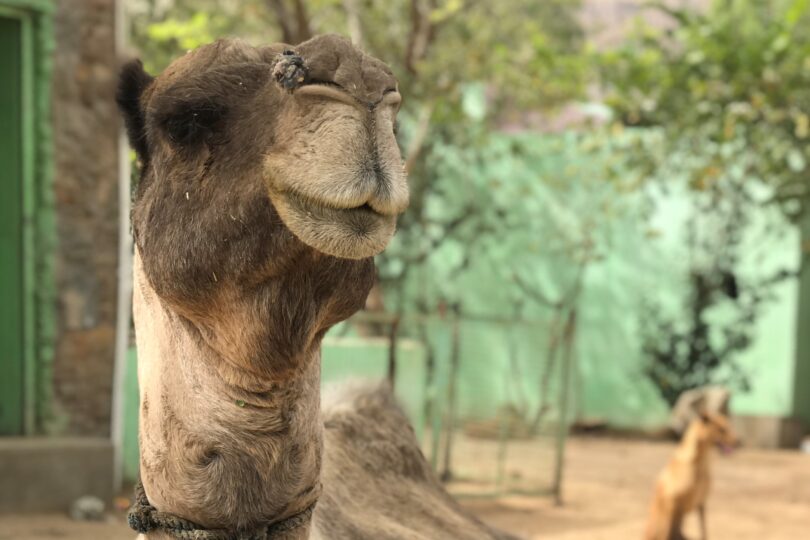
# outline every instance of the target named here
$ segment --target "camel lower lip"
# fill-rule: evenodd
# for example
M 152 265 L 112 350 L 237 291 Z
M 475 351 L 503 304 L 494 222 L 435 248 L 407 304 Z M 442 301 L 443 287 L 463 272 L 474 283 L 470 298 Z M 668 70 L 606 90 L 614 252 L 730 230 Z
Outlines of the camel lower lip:
M 314 200 L 292 191 L 273 193 L 271 189 L 270 197 L 280 217 L 291 232 L 306 244 L 323 253 L 341 258 L 360 259 L 374 256 L 381 252 L 393 235 L 396 227 L 396 216 L 379 213 L 368 203 L 349 208 L 340 208 Z
M 378 230 L 385 227 L 387 223 L 396 218 L 376 212 L 369 203 L 349 208 L 341 208 L 324 204 L 307 198 L 296 193 L 287 192 L 285 197 L 289 203 L 297 212 L 302 213 L 317 221 L 324 223 L 330 223 L 341 227 L 347 232 L 351 232 L 360 237 L 371 236 Z

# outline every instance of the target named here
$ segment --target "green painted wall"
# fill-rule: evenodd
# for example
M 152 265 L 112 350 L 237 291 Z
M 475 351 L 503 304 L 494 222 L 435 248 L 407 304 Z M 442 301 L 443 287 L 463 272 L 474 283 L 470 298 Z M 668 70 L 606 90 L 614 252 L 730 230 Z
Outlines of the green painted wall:
M 653 299 L 672 310 L 681 305 L 688 282 L 689 260 L 686 239 L 687 222 L 692 216 L 689 194 L 677 191 L 674 181 L 665 194 L 659 191 L 647 194 L 652 199 L 653 216 L 645 216 L 641 208 L 651 200 L 623 193 L 622 202 L 626 209 L 598 227 L 607 247 L 604 258 L 587 269 L 579 311 L 576 351 L 574 411 L 581 417 L 604 419 L 615 425 L 631 427 L 654 427 L 667 421 L 668 409 L 644 374 L 645 361 L 639 331 L 643 301 Z M 535 323 L 512 325 L 511 329 L 497 324 L 462 322 L 461 364 L 459 370 L 458 417 L 463 418 L 491 417 L 504 407 L 530 412 L 541 398 L 539 375 L 545 363 L 550 317 L 548 308 L 529 305 L 522 315 Z M 751 376 L 751 391 L 735 393 L 731 407 L 736 414 L 792 416 L 795 397 L 810 411 L 810 391 L 800 392 L 810 386 L 810 359 L 795 367 L 798 285 L 794 278 L 774 288 L 775 299 L 765 305 L 759 317 L 754 344 L 739 357 Z M 429 305 L 437 295 L 461 299 L 464 315 L 486 315 L 510 318 L 517 293 L 509 275 L 526 243 L 506 236 L 488 248 L 492 264 L 477 262 L 458 277 L 451 273 L 466 247 L 449 242 L 440 246 L 406 291 L 406 296 L 423 295 Z M 735 271 L 741 280 L 760 279 L 782 269 L 793 270 L 799 265 L 798 230 L 784 221 L 776 210 L 763 210 L 750 224 L 744 240 L 743 257 Z M 510 178 L 511 183 L 530 182 L 541 176 L 587 184 L 587 176 L 607 168 L 595 154 L 577 154 L 571 147 L 557 148 L 538 138 L 531 155 L 509 175 L 490 164 L 497 178 Z M 535 258 L 535 281 L 553 298 L 568 288 L 575 270 L 571 262 L 551 257 Z M 436 318 L 429 335 L 441 372 L 449 362 L 449 324 Z M 538 212 L 576 212 L 576 202 L 565 201 L 563 210 L 552 204 Z M 578 175 L 567 176 L 566 170 L 583 162 L 591 164 Z M 541 236 L 535 240 L 540 251 L 555 240 Z M 553 384 L 546 390 L 553 401 L 558 388 Z M 721 319 L 732 314 L 718 311 L 709 315 Z M 809 352 L 810 338 L 800 333 Z M 574 187 L 566 195 L 579 196 Z M 810 295 L 809 285 L 803 294 Z
M 640 223 L 619 223 L 613 234 L 614 240 L 611 252 L 605 261 L 589 270 L 583 301 L 583 318 L 579 336 L 580 374 L 583 386 L 579 397 L 581 409 L 585 415 L 603 418 L 619 425 L 637 427 L 654 425 L 665 421 L 668 409 L 642 374 L 644 362 L 638 330 L 640 304 L 644 296 L 657 298 L 666 305 L 674 305 L 681 300 L 686 281 L 688 256 L 684 240 L 684 232 L 688 213 L 685 195 L 672 192 L 657 201 L 657 211 L 651 222 L 656 234 L 651 237 L 644 234 Z M 741 355 L 741 363 L 751 376 L 752 391 L 733 395 L 732 410 L 735 414 L 788 416 L 792 415 L 792 399 L 798 290 L 796 280 L 787 280 L 774 289 L 776 299 L 763 308 L 752 346 Z M 798 231 L 775 215 L 764 215 L 753 223 L 746 241 L 751 253 L 736 270 L 741 279 L 751 279 L 784 269 L 795 269 L 798 265 Z M 761 244 L 765 227 L 775 223 L 781 235 L 768 237 L 766 255 L 762 256 Z
M 798 298 L 798 285 L 793 281 L 779 286 L 776 291 L 778 302 L 765 312 L 759 324 L 755 342 L 742 354 L 742 364 L 751 375 L 753 388 L 751 392 L 735 395 L 732 404 L 732 411 L 738 414 L 789 417 L 794 416 L 793 399 L 795 375 L 794 362 L 796 351 L 796 341 Z M 809 381 L 808 374 L 804 374 L 804 381 Z
M 389 342 L 384 338 L 365 338 L 350 336 L 336 336 L 339 330 L 333 332 L 324 339 L 322 349 L 322 382 L 326 385 L 352 379 L 383 380 L 387 377 Z M 412 340 L 402 339 L 397 342 L 397 368 L 395 384 L 395 393 L 412 422 L 417 435 L 420 437 L 425 424 L 423 405 L 427 390 L 425 364 L 425 351 L 421 344 Z
M 810 213 L 806 213 L 804 220 L 801 226 L 802 233 L 800 243 L 800 250 L 805 260 L 803 271 L 800 278 L 799 293 L 800 302 L 797 311 L 797 332 L 795 366 L 793 377 L 793 409 L 797 417 L 801 418 L 809 428 L 810 426 L 810 263 Z
M 124 389 L 124 409 L 123 428 L 124 432 L 123 441 L 123 470 L 122 477 L 128 481 L 134 481 L 138 479 L 139 462 L 138 422 L 139 408 L 139 392 L 137 374 L 137 350 L 133 347 L 128 350 L 126 359 Z
M 459 325 L 459 362 L 456 391 L 455 415 L 458 422 L 489 419 L 509 411 L 520 413 L 525 418 L 530 418 L 540 405 L 543 392 L 553 409 L 547 418 L 555 421 L 559 386 L 559 363 L 552 370 L 548 387 L 543 386 L 542 377 L 547 361 L 546 350 L 549 319 L 538 318 L 537 320 L 517 322 L 496 322 L 463 318 Z M 442 410 L 447 408 L 447 393 L 450 376 L 450 362 L 452 343 L 452 320 L 435 318 L 430 321 L 430 335 L 437 366 L 436 386 L 433 390 L 439 399 L 438 405 Z

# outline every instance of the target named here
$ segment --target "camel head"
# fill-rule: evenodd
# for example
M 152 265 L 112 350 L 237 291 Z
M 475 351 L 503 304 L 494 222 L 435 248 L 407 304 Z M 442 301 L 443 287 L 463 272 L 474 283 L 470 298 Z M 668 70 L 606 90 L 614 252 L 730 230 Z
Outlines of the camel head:
M 133 231 L 144 270 L 157 294 L 189 319 L 218 316 L 217 331 L 222 332 L 224 318 L 233 321 L 232 336 L 242 333 L 249 315 L 231 316 L 234 296 L 253 294 L 241 304 L 258 316 L 263 309 L 273 318 L 273 329 L 287 338 L 294 328 L 314 328 L 317 333 L 361 308 L 373 280 L 373 256 L 382 251 L 394 233 L 396 218 L 408 205 L 407 182 L 393 128 L 401 99 L 396 80 L 387 66 L 356 48 L 345 38 L 326 34 L 295 47 L 282 44 L 256 48 L 238 40 L 221 40 L 186 53 L 153 79 L 136 60 L 123 68 L 117 99 L 125 119 L 130 140 L 140 160 L 142 173 L 135 195 L 132 215 Z M 230 349 L 239 348 L 237 338 L 228 338 Z
M 240 225 L 254 225 L 259 216 L 245 214 L 269 210 L 302 243 L 323 254 L 348 259 L 365 259 L 381 252 L 395 231 L 396 217 L 408 206 L 408 187 L 393 129 L 401 100 L 396 80 L 386 65 L 367 55 L 339 36 L 318 36 L 296 47 L 281 44 L 257 49 L 239 40 L 222 40 L 187 53 L 154 79 L 135 61 L 124 68 L 118 97 L 132 142 L 144 170 L 137 193 L 133 224 L 141 251 L 154 235 L 178 235 L 175 243 L 194 242 L 193 221 L 204 235 L 227 233 L 233 226 L 221 221 L 228 219 Z M 267 236 L 276 221 L 266 215 L 267 229 L 252 231 Z M 257 203 L 258 194 L 268 199 L 267 207 Z
M 294 47 L 280 45 L 257 49 L 239 41 L 220 41 L 185 54 L 153 82 L 137 63 L 128 67 L 130 84 L 123 96 L 129 131 L 144 163 L 153 164 L 155 182 L 170 182 L 193 173 L 200 182 L 217 182 L 220 191 L 253 189 L 260 184 L 286 227 L 302 242 L 323 253 L 342 258 L 363 259 L 380 253 L 394 233 L 396 218 L 408 205 L 407 182 L 394 132 L 395 119 L 401 100 L 396 81 L 387 65 L 363 53 L 344 38 L 326 34 Z

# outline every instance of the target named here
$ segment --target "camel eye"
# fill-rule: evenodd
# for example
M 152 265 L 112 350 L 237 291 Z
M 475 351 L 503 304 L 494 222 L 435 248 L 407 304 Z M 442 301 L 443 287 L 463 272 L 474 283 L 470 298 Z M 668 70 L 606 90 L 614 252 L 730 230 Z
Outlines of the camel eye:
M 225 106 L 212 103 L 181 103 L 174 103 L 173 106 L 159 114 L 157 119 L 159 124 L 173 143 L 185 146 L 191 146 L 210 141 L 215 133 L 220 130 L 228 111 Z

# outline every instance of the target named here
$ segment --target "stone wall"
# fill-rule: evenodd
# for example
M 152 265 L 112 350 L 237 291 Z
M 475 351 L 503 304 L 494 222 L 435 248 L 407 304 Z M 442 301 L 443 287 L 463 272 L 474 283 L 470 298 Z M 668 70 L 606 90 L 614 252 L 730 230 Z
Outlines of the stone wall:
M 118 121 L 114 98 L 117 64 L 115 53 L 115 0 L 59 0 L 55 22 L 55 43 L 52 110 L 53 115 L 55 163 L 54 180 L 57 232 L 56 276 L 57 302 L 57 338 L 53 370 L 53 406 L 60 432 L 87 435 L 107 435 L 109 431 L 115 337 L 118 223 L 117 145 Z

